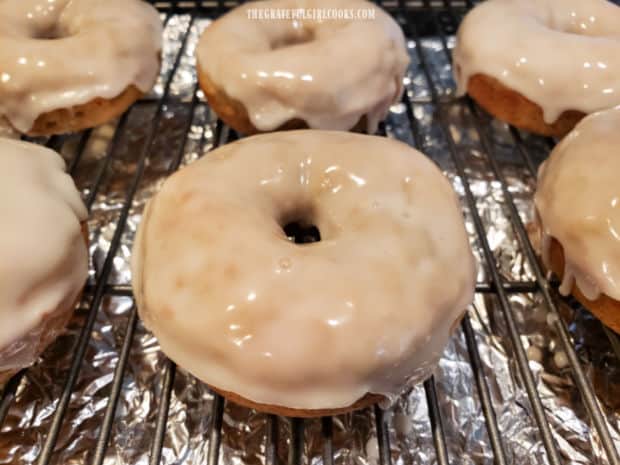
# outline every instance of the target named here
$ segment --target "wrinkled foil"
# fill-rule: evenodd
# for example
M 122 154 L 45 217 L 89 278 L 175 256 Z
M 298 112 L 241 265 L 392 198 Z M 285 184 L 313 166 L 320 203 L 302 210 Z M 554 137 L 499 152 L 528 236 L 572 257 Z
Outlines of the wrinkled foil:
M 210 20 L 175 14 L 166 21 L 162 73 L 152 93 L 133 108 L 126 120 L 97 128 L 90 135 L 78 164 L 73 161 L 83 136 L 75 134 L 66 138 L 61 150 L 90 209 L 91 273 L 85 296 L 67 330 L 23 376 L 0 433 L 0 464 L 34 464 L 45 441 L 71 362 L 74 347 L 83 326 L 139 160 L 150 133 L 159 102 L 170 83 L 144 171 L 131 206 L 107 282 L 110 287 L 130 285 L 129 262 L 133 238 L 144 206 L 176 164 L 190 163 L 227 138 L 228 131 L 217 129 L 216 118 L 197 91 L 194 54 L 197 38 Z M 480 264 L 479 283 L 488 283 L 489 278 L 464 195 L 463 182 L 469 182 L 502 276 L 508 281 L 533 281 L 533 275 L 508 216 L 500 184 L 492 171 L 471 111 L 464 100 L 456 98 L 448 56 L 439 37 L 426 37 L 419 41 L 433 83 L 427 82 L 414 41 L 408 43 L 412 62 L 406 78 L 407 98 L 411 99 L 414 120 L 410 122 L 405 104 L 394 105 L 385 125 L 387 135 L 414 145 L 439 163 L 461 198 L 472 246 Z M 539 394 L 564 464 L 609 463 L 573 380 L 567 360 L 539 294 L 516 293 L 509 296 Z M 51 461 L 56 464 L 84 464 L 92 461 L 121 348 L 135 308 L 131 297 L 108 291 L 103 298 Z M 517 365 L 498 299 L 491 293 L 478 293 L 469 313 L 508 463 L 518 465 L 547 463 L 546 454 Z M 104 461 L 106 465 L 147 464 L 150 456 L 167 358 L 159 350 L 157 340 L 137 321 Z M 457 330 L 446 349 L 434 376 L 450 462 L 465 464 L 492 464 L 493 455 L 463 332 Z M 561 309 L 586 374 L 594 389 L 616 447 L 620 448 L 620 362 L 612 347 L 615 340 L 587 311 L 561 301 Z M 161 464 L 206 464 L 214 399 L 208 388 L 179 368 L 174 380 L 162 452 Z M 417 384 L 384 414 L 389 427 L 390 454 L 394 464 L 437 464 L 425 388 Z M 263 464 L 267 451 L 268 417 L 227 402 L 224 411 L 220 464 Z M 524 223 L 531 223 L 534 180 L 506 126 L 482 114 L 482 127 L 505 176 Z M 372 409 L 333 418 L 333 451 L 336 464 L 376 465 L 380 454 Z M 305 422 L 304 462 L 314 465 L 323 463 L 324 436 L 320 419 Z M 550 146 L 546 140 L 521 133 L 523 146 L 531 155 L 534 168 L 547 156 Z M 286 462 L 292 433 L 289 419 L 277 420 L 277 457 Z M 451 160 L 449 137 L 466 167 L 468 180 L 460 179 Z M 438 97 L 434 104 L 430 85 Z M 455 40 L 447 38 L 449 49 Z

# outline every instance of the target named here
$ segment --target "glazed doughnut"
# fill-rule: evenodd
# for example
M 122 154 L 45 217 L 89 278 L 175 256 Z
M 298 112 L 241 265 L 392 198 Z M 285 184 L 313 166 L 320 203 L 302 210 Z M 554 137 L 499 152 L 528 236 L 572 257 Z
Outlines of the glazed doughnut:
M 0 3 L 0 118 L 4 116 L 16 130 L 31 135 L 47 135 L 79 130 L 101 124 L 121 114 L 136 100 L 153 86 L 159 70 L 162 28 L 157 12 L 153 7 L 139 0 L 7 0 Z
M 281 415 L 312 416 L 345 412 L 382 400 L 393 400 L 404 388 L 431 375 L 452 330 L 473 298 L 475 267 L 457 199 L 448 181 L 430 160 L 405 144 L 384 138 L 334 131 L 304 130 L 259 135 L 226 145 L 170 177 L 148 205 L 139 227 L 132 257 L 133 286 L 140 316 L 157 337 L 165 354 L 211 387 L 241 404 Z M 318 242 L 301 244 L 286 238 L 292 222 L 304 230 L 316 228 Z
M 213 23 L 203 32 L 196 51 L 199 82 L 210 105 L 222 120 L 238 131 L 247 134 L 287 129 L 328 129 L 374 133 L 392 104 L 399 101 L 403 90 L 402 82 L 409 60 L 402 31 L 389 15 L 369 2 L 357 0 L 338 0 L 334 3 L 323 0 L 267 0 L 259 4 L 247 3 L 236 8 Z M 331 8 L 372 10 L 375 19 L 316 20 L 312 19 L 254 20 L 249 17 L 251 10 L 259 5 L 262 9 L 305 9 Z
M 0 216 L 2 223 L 0 230 L 0 382 L 4 381 L 20 369 L 33 363 L 46 346 L 63 330 L 80 295 L 88 274 L 88 256 L 85 233 L 86 210 L 72 180 L 64 171 L 64 162 L 57 153 L 37 145 L 9 139 L 0 139 Z
M 620 334 L 620 186 L 617 181 L 617 176 L 620 171 L 620 158 L 617 151 L 620 146 L 620 107 L 585 117 L 555 148 L 540 170 L 535 201 L 542 232 L 542 254 L 544 263 L 563 280 L 559 291 L 565 295 L 572 293 L 581 303 L 610 327 Z
M 498 118 L 520 128 L 543 135 L 564 136 L 584 115 L 620 104 L 620 8 L 605 0 L 490 0 L 479 4 L 466 16 L 458 30 L 456 45 L 453 56 L 455 75 L 460 95 L 467 92 L 487 111 Z

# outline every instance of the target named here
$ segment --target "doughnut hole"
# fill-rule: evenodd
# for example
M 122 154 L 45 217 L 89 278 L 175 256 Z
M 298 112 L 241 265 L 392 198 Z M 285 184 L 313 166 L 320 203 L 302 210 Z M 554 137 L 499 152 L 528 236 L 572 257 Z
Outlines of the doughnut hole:
M 31 38 L 39 40 L 56 40 L 65 38 L 71 35 L 68 32 L 62 28 L 57 24 L 56 24 L 48 28 L 37 30 L 32 34 Z
M 312 224 L 308 224 L 302 221 L 292 221 L 283 226 L 282 229 L 290 241 L 296 244 L 307 244 L 321 241 L 321 239 L 319 228 Z
M 313 31 L 306 28 L 300 29 L 292 29 L 282 36 L 278 37 L 271 41 L 270 46 L 271 50 L 275 50 L 302 44 L 307 43 L 313 41 L 315 37 Z
M 321 241 L 321 231 L 315 223 L 315 216 L 313 207 L 305 206 L 283 215 L 279 222 L 281 228 L 285 235 L 289 241 L 299 245 L 310 244 Z

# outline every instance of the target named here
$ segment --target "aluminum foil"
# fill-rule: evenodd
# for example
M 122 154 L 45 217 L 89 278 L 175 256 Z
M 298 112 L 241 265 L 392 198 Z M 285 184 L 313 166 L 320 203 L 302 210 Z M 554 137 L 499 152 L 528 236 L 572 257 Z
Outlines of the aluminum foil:
M 227 130 L 216 130 L 216 118 L 208 108 L 196 88 L 194 49 L 200 32 L 210 21 L 187 15 L 175 15 L 167 19 L 161 78 L 150 95 L 132 110 L 121 128 L 116 122 L 92 131 L 78 164 L 73 161 L 83 136 L 74 134 L 65 140 L 61 149 L 90 208 L 91 272 L 89 289 L 66 332 L 23 377 L 0 433 L 0 463 L 34 464 L 46 438 L 70 366 L 74 347 L 92 301 L 93 290 L 99 280 L 143 149 L 147 143 L 160 100 L 170 79 L 168 97 L 163 104 L 144 172 L 129 211 L 106 283 L 112 287 L 130 285 L 129 259 L 134 235 L 144 205 L 177 163 L 188 164 L 227 138 Z M 386 123 L 386 134 L 420 148 L 440 165 L 460 195 L 472 245 L 480 263 L 479 283 L 488 283 L 488 270 L 481 254 L 462 185 L 469 181 L 502 275 L 507 281 L 532 281 L 532 274 L 507 214 L 500 185 L 492 171 L 471 111 L 463 100 L 456 99 L 449 58 L 439 37 L 426 37 L 419 42 L 433 82 L 427 83 L 413 41 L 409 42 L 412 63 L 405 81 L 414 116 L 413 126 L 404 104 L 394 105 Z M 510 300 L 542 403 L 565 464 L 609 464 L 572 378 L 568 362 L 538 294 L 510 294 Z M 132 298 L 109 291 L 102 300 L 51 462 L 59 464 L 83 464 L 92 461 L 121 348 L 135 310 Z M 521 465 L 547 463 L 545 450 L 516 364 L 502 311 L 495 295 L 479 293 L 469 312 L 508 462 Z M 154 337 L 137 322 L 104 462 L 117 465 L 148 463 L 161 396 L 162 377 L 168 362 Z M 462 464 L 492 464 L 493 456 L 463 333 L 456 331 L 434 375 L 450 461 Z M 162 453 L 162 464 L 198 464 L 207 462 L 213 396 L 206 387 L 180 368 L 176 371 Z M 602 325 L 585 311 L 562 302 L 562 310 L 585 371 L 594 388 L 616 447 L 620 448 L 620 362 Z M 389 424 L 390 452 L 394 464 L 437 464 L 425 390 L 418 384 L 385 413 Z M 227 402 L 224 412 L 220 464 L 264 464 L 268 423 L 266 416 Z M 333 419 L 333 449 L 336 464 L 378 464 L 378 444 L 372 410 L 365 410 Z M 524 222 L 530 222 L 534 180 L 506 126 L 481 115 L 492 150 L 506 176 Z M 324 441 L 320 419 L 305 421 L 305 463 L 321 464 Z M 522 134 L 523 144 L 532 155 L 534 168 L 549 152 L 548 141 Z M 279 418 L 277 455 L 285 462 L 291 435 L 291 421 Z M 468 180 L 459 179 L 451 159 L 449 137 L 466 165 Z M 440 103 L 432 102 L 432 85 Z M 178 68 L 173 66 L 180 52 Z

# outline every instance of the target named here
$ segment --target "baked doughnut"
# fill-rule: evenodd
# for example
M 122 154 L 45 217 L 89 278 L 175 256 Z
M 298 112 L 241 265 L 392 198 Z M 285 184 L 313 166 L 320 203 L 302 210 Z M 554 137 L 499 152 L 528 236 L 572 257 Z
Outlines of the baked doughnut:
M 620 107 L 585 117 L 555 148 L 540 170 L 535 201 L 542 232 L 542 254 L 544 263 L 563 280 L 559 291 L 564 295 L 571 293 L 587 308 L 611 328 L 620 333 L 620 186 L 616 178 L 620 170 L 620 157 L 617 150 L 620 145 Z
M 380 120 L 386 116 L 390 106 L 401 99 L 403 88 L 402 83 L 409 59 L 401 29 L 387 13 L 369 2 L 357 0 L 267 0 L 259 4 L 247 3 L 236 8 L 213 23 L 205 30 L 196 49 L 198 78 L 209 104 L 222 120 L 237 131 L 247 134 L 287 129 L 301 129 L 305 128 L 345 130 L 374 133 Z M 251 18 L 251 10 L 258 7 L 263 10 L 297 11 L 301 8 L 311 11 L 321 8 L 348 11 L 365 11 L 375 19 L 353 19 L 325 20 L 297 18 L 260 20 Z
M 460 95 L 467 92 L 487 111 L 498 118 L 522 129 L 549 136 L 564 136 L 584 115 L 620 104 L 620 8 L 605 0 L 490 0 L 479 4 L 465 17 L 457 33 L 456 47 L 453 54 L 455 77 Z
M 47 135 L 75 131 L 101 124 L 121 114 L 136 100 L 153 86 L 159 70 L 162 28 L 158 14 L 153 7 L 139 0 L 54 0 L 7 0 L 0 3 L 0 116 L 4 116 L 16 130 L 31 135 Z
M 80 295 L 88 273 L 88 253 L 86 243 L 86 210 L 72 180 L 64 171 L 64 163 L 61 157 L 51 150 L 34 144 L 8 139 L 0 139 L 0 216 L 2 223 L 0 230 L 0 382 L 5 381 L 20 369 L 32 364 L 43 350 L 64 328 Z
M 241 404 L 277 414 L 309 417 L 344 412 L 397 396 L 406 386 L 430 376 L 454 326 L 472 299 L 475 281 L 475 268 L 459 205 L 451 186 L 431 161 L 405 144 L 384 138 L 334 131 L 304 130 L 253 136 L 222 147 L 168 179 L 148 205 L 138 231 L 132 257 L 133 286 L 140 316 L 172 359 L 219 392 Z M 299 239 L 314 229 L 314 243 Z

